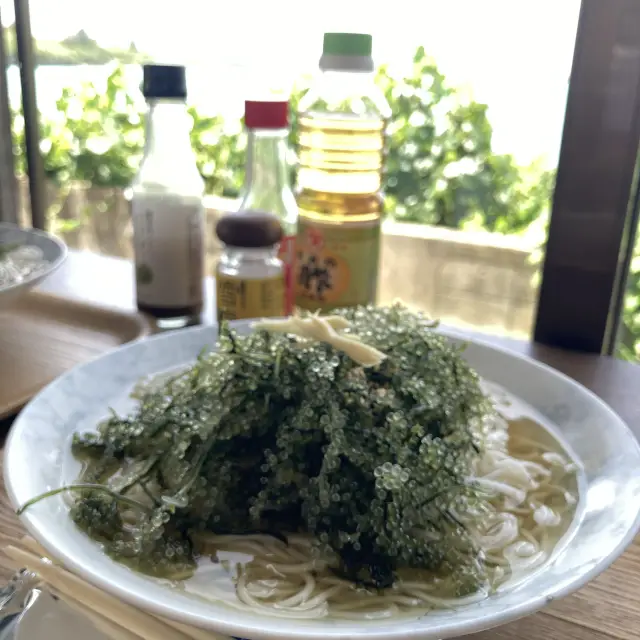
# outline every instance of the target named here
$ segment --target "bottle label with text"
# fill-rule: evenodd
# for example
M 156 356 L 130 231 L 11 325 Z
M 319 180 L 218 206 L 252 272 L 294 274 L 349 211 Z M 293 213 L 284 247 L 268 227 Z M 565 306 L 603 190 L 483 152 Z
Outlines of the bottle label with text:
M 267 278 L 252 279 L 248 278 L 240 278 L 218 273 L 216 277 L 216 296 L 218 321 L 268 317 L 280 317 L 284 315 L 285 290 L 284 274 Z
M 203 206 L 198 200 L 189 201 L 169 195 L 135 194 L 131 206 L 134 234 L 134 243 L 137 297 L 138 303 L 153 307 L 181 308 L 203 304 L 204 257 L 203 236 Z
M 375 302 L 378 271 L 378 262 L 380 238 L 380 222 L 354 223 L 343 222 L 334 224 L 309 220 L 301 216 L 299 220 L 296 253 L 296 304 L 303 309 L 325 311 L 342 306 L 366 305 Z

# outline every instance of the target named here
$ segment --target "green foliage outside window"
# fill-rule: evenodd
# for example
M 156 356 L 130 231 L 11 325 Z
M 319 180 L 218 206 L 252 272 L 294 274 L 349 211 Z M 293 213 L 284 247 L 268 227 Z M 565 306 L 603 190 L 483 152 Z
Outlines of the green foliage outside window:
M 492 127 L 487 115 L 487 106 L 466 98 L 462 92 L 449 85 L 435 63 L 421 46 L 415 53 L 411 77 L 396 77 L 385 65 L 378 70 L 377 80 L 392 107 L 384 185 L 387 211 L 399 221 L 512 234 L 529 234 L 544 241 L 555 174 L 536 162 L 521 168 L 510 154 L 498 154 L 492 151 Z M 58 118 L 42 122 L 42 149 L 47 177 L 62 186 L 78 180 L 101 186 L 125 187 L 133 178 L 142 155 L 144 138 L 143 103 L 140 96 L 128 92 L 123 67 L 117 66 L 102 87 L 89 82 L 77 87 L 64 88 L 57 102 Z M 208 193 L 229 197 L 237 196 L 244 177 L 245 140 L 240 121 L 230 122 L 217 115 L 205 115 L 190 107 L 193 124 L 191 140 Z M 632 289 L 625 308 L 622 356 L 635 357 L 640 351 L 640 249 L 631 272 Z M 24 169 L 22 116 L 15 115 L 14 128 L 18 168 Z M 300 85 L 292 96 L 291 142 L 296 140 L 295 106 L 306 87 Z M 532 259 L 539 260 L 539 252 L 533 252 Z

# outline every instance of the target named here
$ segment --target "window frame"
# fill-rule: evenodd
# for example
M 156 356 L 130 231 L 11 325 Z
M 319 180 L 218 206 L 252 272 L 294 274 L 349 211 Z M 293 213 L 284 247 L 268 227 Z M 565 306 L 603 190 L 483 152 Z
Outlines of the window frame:
M 30 8 L 28 0 L 14 0 L 16 41 L 18 62 L 20 66 L 21 96 L 22 109 L 24 120 L 25 150 L 29 188 L 31 219 L 32 227 L 45 230 L 46 224 L 46 208 L 44 163 L 40 151 L 40 118 L 36 100 L 35 79 L 35 56 L 31 29 Z
M 595 353 L 613 353 L 638 215 L 633 209 L 640 130 L 640 4 L 635 0 L 582 0 L 563 133 L 540 289 L 534 335 L 534 341 L 553 346 Z
M 3 142 L 0 146 L 0 221 L 14 223 L 18 223 L 18 210 L 17 187 L 15 177 L 15 165 L 13 153 L 11 113 L 9 103 L 7 81 L 5 73 L 5 81 L 0 83 L 0 138 Z M 0 69 L 7 69 L 7 64 L 2 17 L 0 13 Z

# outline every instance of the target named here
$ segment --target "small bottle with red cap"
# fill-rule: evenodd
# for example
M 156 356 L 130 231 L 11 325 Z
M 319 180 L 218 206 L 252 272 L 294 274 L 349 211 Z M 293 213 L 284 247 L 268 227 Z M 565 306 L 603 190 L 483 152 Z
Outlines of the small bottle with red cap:
M 279 256 L 284 263 L 285 273 L 285 313 L 290 314 L 294 305 L 293 275 L 298 214 L 298 209 L 295 197 L 291 187 L 290 168 L 288 160 L 289 106 L 288 101 L 278 100 L 270 101 L 245 101 L 245 126 L 247 130 L 248 140 L 245 179 L 240 207 L 240 211 L 260 211 L 275 214 L 280 221 L 283 231 L 283 236 L 280 243 Z

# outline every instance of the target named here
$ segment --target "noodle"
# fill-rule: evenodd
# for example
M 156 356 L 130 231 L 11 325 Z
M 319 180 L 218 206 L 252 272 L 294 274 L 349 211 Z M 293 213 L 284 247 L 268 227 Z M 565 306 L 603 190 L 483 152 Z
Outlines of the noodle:
M 250 561 L 235 564 L 234 600 L 217 592 L 218 575 L 213 584 L 207 579 L 206 597 L 224 601 L 237 607 L 255 610 L 274 616 L 305 619 L 331 617 L 354 620 L 381 619 L 410 614 L 421 615 L 431 610 L 455 607 L 476 603 L 497 590 L 508 587 L 549 561 L 558 542 L 566 533 L 574 515 L 577 498 L 576 466 L 566 455 L 531 437 L 532 426 L 544 432 L 544 427 L 527 420 L 527 436 L 522 435 L 522 429 L 501 419 L 493 420 L 485 439 L 487 448 L 476 466 L 475 482 L 489 494 L 490 512 L 457 515 L 473 533 L 489 569 L 489 588 L 464 597 L 455 597 L 446 578 L 414 570 L 400 570 L 395 585 L 379 593 L 342 579 L 331 573 L 332 558 L 318 557 L 313 538 L 298 534 L 290 536 L 287 543 L 266 535 L 249 535 L 245 536 L 201 534 L 202 552 L 215 558 L 223 553 L 249 555 Z M 202 596 L 206 595 L 186 582 L 185 589 Z

